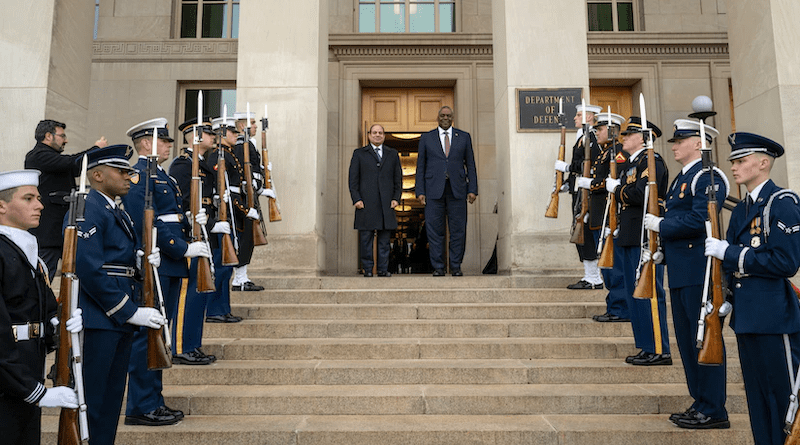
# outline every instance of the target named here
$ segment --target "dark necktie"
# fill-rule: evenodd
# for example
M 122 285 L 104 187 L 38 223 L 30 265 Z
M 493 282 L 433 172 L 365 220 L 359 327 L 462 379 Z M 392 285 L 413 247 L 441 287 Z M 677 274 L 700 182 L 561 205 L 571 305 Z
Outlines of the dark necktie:
M 751 208 L 753 203 L 753 200 L 750 194 L 747 195 L 746 204 L 746 213 L 749 214 Z
M 445 132 L 444 135 L 444 140 L 445 156 L 448 157 L 449 157 L 450 147 L 450 140 L 447 132 Z
M 116 216 L 121 223 L 128 236 L 134 239 L 132 223 L 127 215 L 119 206 L 115 206 L 114 211 Z
M 379 148 L 375 146 L 374 151 L 379 160 L 381 160 L 382 159 Z

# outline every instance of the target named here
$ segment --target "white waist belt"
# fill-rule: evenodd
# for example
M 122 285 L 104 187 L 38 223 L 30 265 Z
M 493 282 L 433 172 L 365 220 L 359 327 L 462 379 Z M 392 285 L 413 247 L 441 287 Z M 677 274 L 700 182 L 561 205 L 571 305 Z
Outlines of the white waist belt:
M 28 340 L 35 338 L 40 338 L 44 332 L 44 328 L 42 323 L 25 323 L 27 324 L 12 325 L 12 331 L 14 335 L 16 342 Z
M 184 216 L 185 215 L 179 214 L 166 214 L 164 215 L 160 215 L 158 216 L 158 220 L 159 220 L 166 223 L 178 223 L 182 221 Z

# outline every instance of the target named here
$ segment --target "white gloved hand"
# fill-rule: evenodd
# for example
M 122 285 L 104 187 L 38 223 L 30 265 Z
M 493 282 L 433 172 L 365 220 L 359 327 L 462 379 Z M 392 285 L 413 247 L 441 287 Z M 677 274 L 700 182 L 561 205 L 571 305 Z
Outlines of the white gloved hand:
M 72 316 L 67 320 L 66 325 L 66 330 L 71 333 L 78 333 L 83 330 L 83 326 L 82 309 L 78 307 L 72 314 Z
M 45 393 L 38 403 L 39 407 L 50 407 L 55 408 L 60 407 L 73 409 L 78 408 L 78 399 L 75 390 L 66 386 L 60 386 L 46 389 Z
M 209 249 L 206 243 L 201 241 L 196 241 L 188 244 L 186 252 L 184 253 L 184 257 L 188 258 L 203 257 L 210 258 L 211 256 Z
M 608 237 L 611 233 L 611 229 L 607 226 L 603 228 L 601 238 L 604 239 Z
M 276 198 L 275 191 L 270 188 L 265 188 L 267 189 L 263 189 L 260 193 L 261 196 L 265 196 L 271 198 Z
M 259 189 L 257 180 L 255 179 L 253 179 L 252 182 L 252 186 L 254 190 L 258 190 Z
M 641 262 L 644 263 L 645 263 L 651 260 L 651 252 L 648 250 L 646 249 L 642 251 L 641 256 Z
M 272 170 L 272 163 L 270 162 L 268 162 L 266 168 L 266 170 L 271 172 Z
M 223 195 L 223 199 L 225 203 L 230 204 L 231 201 L 230 196 L 230 191 L 227 189 L 226 189 L 224 194 Z
M 202 226 L 206 225 L 208 218 L 205 208 L 201 208 L 198 213 L 195 219 L 197 223 L 201 225 Z
M 648 213 L 644 217 L 643 223 L 646 229 L 652 231 L 656 232 L 660 232 L 660 225 L 664 218 Z
M 160 267 L 161 262 L 160 249 L 156 246 L 147 257 L 147 260 L 150 265 L 156 268 Z
M 618 237 L 619 233 L 619 228 L 618 228 L 614 230 L 613 237 L 616 238 Z
M 729 243 L 725 240 L 721 240 L 714 238 L 710 237 L 705 239 L 705 256 L 710 256 L 722 260 L 724 259 L 725 252 L 729 246 Z
M 256 221 L 260 220 L 260 218 L 258 212 L 255 208 L 250 208 L 246 216 L 246 217 Z
M 229 234 L 231 233 L 231 229 L 230 224 L 226 221 L 217 221 L 211 230 L 211 233 L 220 234 L 220 233 L 225 234 Z
M 583 218 L 584 224 L 588 224 L 589 222 L 589 213 L 586 213 Z
M 606 190 L 610 193 L 614 193 L 615 189 L 622 183 L 619 179 L 615 179 L 608 177 L 605 182 L 605 186 Z
M 556 160 L 554 165 L 554 169 L 558 171 L 560 171 L 566 173 L 569 171 L 569 164 L 563 161 L 557 160 Z
M 578 188 L 588 189 L 591 189 L 592 185 L 592 178 L 581 177 L 577 177 L 575 182 L 576 192 Z
M 127 321 L 127 323 L 137 326 L 147 327 L 153 329 L 157 329 L 166 324 L 166 320 L 158 310 L 150 307 L 139 307 L 133 315 Z

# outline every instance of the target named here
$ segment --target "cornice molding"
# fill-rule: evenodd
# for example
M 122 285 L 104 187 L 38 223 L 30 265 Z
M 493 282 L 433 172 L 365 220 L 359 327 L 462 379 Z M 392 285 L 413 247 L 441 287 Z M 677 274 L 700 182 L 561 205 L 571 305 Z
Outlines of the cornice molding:
M 329 36 L 329 47 L 334 56 L 339 59 L 353 59 L 383 57 L 434 58 L 445 58 L 492 59 L 493 55 L 492 34 L 486 34 L 430 33 L 376 34 L 356 33 L 352 34 L 333 34 Z
M 718 58 L 725 59 L 729 58 L 729 50 L 727 38 L 727 33 L 656 33 L 638 32 L 636 33 L 589 33 L 587 37 L 588 46 L 587 51 L 590 59 L 616 57 L 628 59 L 645 58 L 657 58 L 661 59 L 678 58 Z
M 178 62 L 213 61 L 236 61 L 238 54 L 238 40 L 234 39 L 173 39 L 175 40 L 152 41 L 95 41 L 93 45 L 93 62 Z

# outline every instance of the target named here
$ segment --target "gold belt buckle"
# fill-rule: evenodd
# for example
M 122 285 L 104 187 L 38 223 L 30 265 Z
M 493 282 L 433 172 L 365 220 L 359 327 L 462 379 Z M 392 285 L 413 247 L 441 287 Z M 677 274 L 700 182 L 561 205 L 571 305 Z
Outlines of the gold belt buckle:
M 34 324 L 28 323 L 29 333 L 29 338 L 40 338 L 41 323 L 36 323 Z

